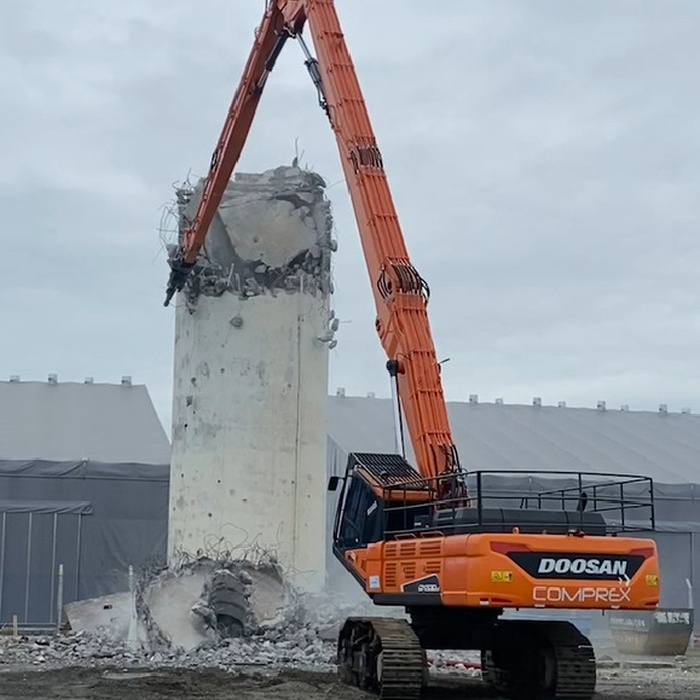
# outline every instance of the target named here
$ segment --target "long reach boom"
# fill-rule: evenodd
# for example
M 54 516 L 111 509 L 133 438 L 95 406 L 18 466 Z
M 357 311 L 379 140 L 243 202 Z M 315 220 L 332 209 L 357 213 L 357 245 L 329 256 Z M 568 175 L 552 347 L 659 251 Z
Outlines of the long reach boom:
M 376 329 L 389 360 L 387 366 L 395 380 L 418 471 L 426 479 L 459 472 L 459 460 L 451 433 L 435 348 L 427 312 L 429 287 L 412 264 L 408 254 L 385 172 L 382 155 L 376 141 L 360 86 L 332 0 L 270 0 L 213 154 L 199 205 L 193 221 L 182 237 L 177 254 L 171 260 L 171 271 L 165 305 L 182 289 L 204 243 L 209 228 L 245 143 L 267 80 L 286 41 L 297 37 L 304 51 L 306 66 L 317 90 L 320 105 L 327 115 L 335 135 L 358 227 L 377 312 Z M 301 35 L 307 22 L 318 58 L 312 56 Z

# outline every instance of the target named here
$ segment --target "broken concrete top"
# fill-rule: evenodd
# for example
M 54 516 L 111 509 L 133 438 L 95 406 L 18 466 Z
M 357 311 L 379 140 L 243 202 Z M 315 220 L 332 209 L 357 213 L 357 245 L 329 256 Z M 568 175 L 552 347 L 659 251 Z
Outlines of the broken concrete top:
M 121 592 L 101 597 L 72 602 L 64 605 L 64 613 L 71 630 L 97 632 L 108 629 L 113 637 L 127 639 L 134 605 L 133 595 L 128 592 Z
M 295 167 L 282 166 L 259 174 L 240 173 L 228 184 L 215 217 L 209 229 L 204 247 L 198 259 L 195 274 L 191 275 L 186 290 L 187 299 L 193 304 L 199 294 L 218 296 L 228 291 L 245 298 L 279 290 L 290 292 L 330 293 L 330 257 L 335 245 L 331 238 L 332 221 L 329 204 L 324 195 L 325 181 L 315 173 Z M 180 206 L 180 230 L 184 230 L 192 223 L 202 192 L 203 180 L 192 191 L 178 190 Z
M 289 265 L 302 253 L 310 250 L 315 258 L 320 256 L 320 247 L 327 237 L 325 216 L 327 207 L 323 199 L 322 180 L 313 174 L 294 168 L 279 168 L 259 175 L 240 174 L 227 188 L 219 208 L 219 215 L 235 251 L 243 260 L 261 262 L 269 267 L 280 268 Z

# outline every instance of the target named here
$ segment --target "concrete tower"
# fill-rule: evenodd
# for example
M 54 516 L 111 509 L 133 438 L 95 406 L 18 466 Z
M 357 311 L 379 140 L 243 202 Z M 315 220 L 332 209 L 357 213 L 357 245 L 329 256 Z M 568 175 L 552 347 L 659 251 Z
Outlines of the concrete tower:
M 238 174 L 228 187 L 193 275 L 177 300 L 175 351 L 169 537 L 169 556 L 172 564 L 182 553 L 213 556 L 227 550 L 238 556 L 253 548 L 273 551 L 301 587 L 312 591 L 324 585 L 325 569 L 326 409 L 329 349 L 335 328 L 330 310 L 331 213 L 324 195 L 325 182 L 317 175 L 294 167 L 282 167 L 260 174 Z M 192 192 L 180 190 L 181 226 L 194 216 L 202 183 Z

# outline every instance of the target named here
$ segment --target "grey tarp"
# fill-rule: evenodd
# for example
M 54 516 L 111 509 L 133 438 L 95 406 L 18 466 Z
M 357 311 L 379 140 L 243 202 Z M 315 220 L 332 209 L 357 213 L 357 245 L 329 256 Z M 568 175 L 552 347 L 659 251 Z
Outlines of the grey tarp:
M 55 616 L 58 564 L 64 564 L 64 603 L 126 589 L 129 564 L 138 571 L 141 567 L 165 563 L 167 539 L 169 465 L 103 463 L 99 462 L 0 461 L 0 622 L 9 622 L 15 613 L 21 622 L 44 623 L 51 621 Z
M 648 475 L 661 484 L 697 484 L 700 479 L 700 415 L 667 412 L 605 410 L 500 404 L 448 402 L 447 406 L 454 439 L 459 450 L 462 463 L 468 470 L 492 469 L 597 471 Z M 342 450 L 378 452 L 393 450 L 394 436 L 392 403 L 387 399 L 343 396 L 333 396 L 328 398 L 328 434 Z
M 15 381 L 0 381 L 0 460 L 48 459 L 55 462 L 77 459 L 86 459 L 115 464 L 134 462 L 150 465 L 168 463 L 170 456 L 170 445 L 145 386 L 117 385 L 98 383 Z

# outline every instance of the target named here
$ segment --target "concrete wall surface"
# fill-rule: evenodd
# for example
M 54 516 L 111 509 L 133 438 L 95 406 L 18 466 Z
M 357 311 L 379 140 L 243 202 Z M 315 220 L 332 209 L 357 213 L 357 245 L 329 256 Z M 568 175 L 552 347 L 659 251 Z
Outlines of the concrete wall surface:
M 207 242 L 206 258 L 178 300 L 176 323 L 169 537 L 169 558 L 172 563 L 184 553 L 214 556 L 229 550 L 236 556 L 254 550 L 272 550 L 299 586 L 312 590 L 322 587 L 325 575 L 326 414 L 329 342 L 333 340 L 330 315 L 330 212 L 319 176 L 294 168 L 280 168 L 258 175 L 242 175 L 230 183 Z M 197 189 L 183 208 L 183 219 L 191 215 L 198 196 Z

